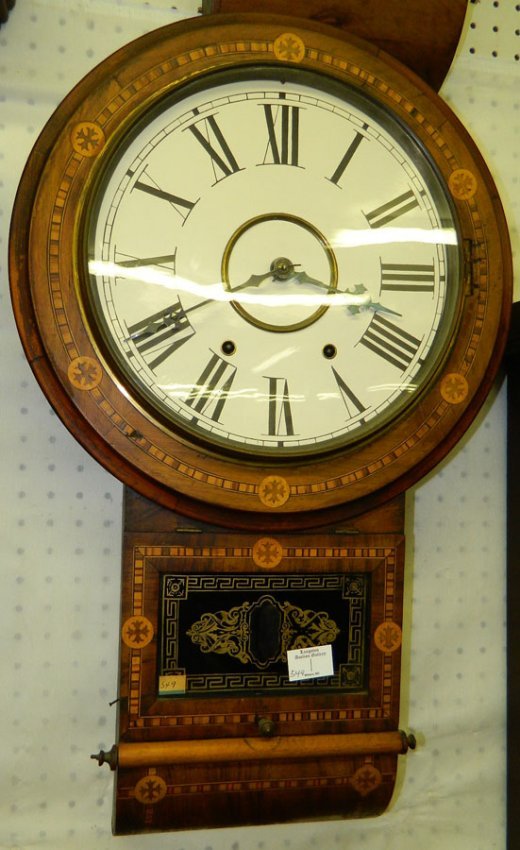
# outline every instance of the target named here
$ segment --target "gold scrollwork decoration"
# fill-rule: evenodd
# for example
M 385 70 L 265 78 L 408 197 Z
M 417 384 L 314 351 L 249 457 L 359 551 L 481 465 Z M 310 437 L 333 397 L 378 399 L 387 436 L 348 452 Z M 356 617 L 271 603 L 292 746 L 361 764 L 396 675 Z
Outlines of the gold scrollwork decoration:
M 288 650 L 332 644 L 341 630 L 327 612 L 303 609 L 287 601 L 281 602 L 269 594 L 264 594 L 253 602 L 246 601 L 227 610 L 204 613 L 187 631 L 188 637 L 205 653 L 228 655 L 244 664 L 250 664 L 259 669 L 264 669 L 277 662 L 286 661 Z

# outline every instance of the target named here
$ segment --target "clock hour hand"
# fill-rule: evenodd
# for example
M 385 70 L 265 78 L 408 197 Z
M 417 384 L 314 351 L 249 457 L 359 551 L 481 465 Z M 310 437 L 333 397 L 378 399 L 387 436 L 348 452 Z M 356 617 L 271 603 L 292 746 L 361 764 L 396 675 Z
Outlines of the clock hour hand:
M 243 283 L 231 289 L 233 293 L 251 287 L 258 287 L 264 281 L 269 278 L 278 281 L 284 281 L 295 277 L 294 270 L 299 264 L 295 264 L 283 256 L 272 261 L 269 271 L 263 274 L 251 275 L 249 279 Z
M 256 274 L 251 275 L 249 279 L 243 283 L 231 289 L 232 292 L 236 292 L 252 287 L 257 287 L 264 281 L 269 278 L 273 278 L 273 273 L 270 269 L 267 273 L 261 274 Z
M 132 333 L 127 339 L 128 340 L 136 341 L 154 335 L 160 331 L 165 329 L 173 324 L 178 320 L 173 310 L 168 309 L 158 316 L 151 318 L 148 324 Z
M 301 272 L 298 272 L 292 275 L 291 279 L 299 283 L 313 285 L 331 292 L 335 289 L 330 285 L 318 280 L 311 277 L 304 271 Z

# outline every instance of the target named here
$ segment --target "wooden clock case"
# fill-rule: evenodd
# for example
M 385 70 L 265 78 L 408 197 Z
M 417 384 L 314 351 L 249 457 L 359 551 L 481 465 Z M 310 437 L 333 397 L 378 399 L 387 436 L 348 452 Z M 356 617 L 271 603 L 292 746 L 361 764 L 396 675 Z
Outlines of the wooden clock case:
M 24 174 L 13 216 L 10 265 L 14 310 L 28 359 L 49 400 L 86 449 L 125 483 L 125 506 L 118 744 L 96 758 L 116 769 L 114 831 L 118 833 L 379 814 L 388 806 L 395 786 L 398 755 L 415 742 L 398 729 L 404 554 L 404 492 L 446 454 L 471 423 L 496 377 L 507 333 L 511 284 L 510 252 L 505 221 L 491 176 L 459 124 L 412 73 L 357 39 L 344 40 L 326 25 L 291 18 L 237 14 L 185 23 L 153 33 L 109 58 L 72 92 L 41 134 Z M 376 92 L 427 138 L 456 202 L 461 227 L 465 293 L 457 328 L 443 365 L 419 403 L 368 447 L 304 465 L 243 464 L 239 458 L 224 458 L 164 432 L 123 394 L 92 338 L 76 295 L 77 209 L 98 153 L 145 99 L 178 82 L 192 65 L 207 71 L 219 63 L 290 61 L 274 55 L 276 38 L 289 31 L 305 46 L 304 64 L 317 63 Z M 343 625 L 341 660 L 333 677 L 292 685 L 287 678 L 282 655 L 296 632 L 308 643 L 311 626 L 315 644 L 335 641 L 338 617 Z M 285 500 L 268 504 L 261 498 L 266 479 L 280 480 Z M 185 635 L 197 633 L 217 650 L 196 655 Z M 78 141 L 89 127 L 103 142 L 86 149 Z

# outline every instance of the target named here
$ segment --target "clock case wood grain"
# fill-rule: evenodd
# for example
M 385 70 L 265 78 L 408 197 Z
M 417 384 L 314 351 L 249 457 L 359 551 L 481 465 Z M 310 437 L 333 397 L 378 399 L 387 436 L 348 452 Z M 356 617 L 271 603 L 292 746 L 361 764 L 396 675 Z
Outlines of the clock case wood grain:
M 404 496 L 351 523 L 293 534 L 262 535 L 190 522 L 126 489 L 123 564 L 118 745 L 112 766 L 116 769 L 113 830 L 115 834 L 153 830 L 187 829 L 380 814 L 388 806 L 394 790 L 399 755 L 408 751 L 409 739 L 399 728 L 399 717 L 404 556 Z M 197 585 L 197 578 L 214 587 L 210 613 L 231 607 L 221 585 L 237 584 L 233 593 L 235 607 L 252 598 L 249 578 L 260 595 L 268 594 L 282 604 L 294 599 L 287 578 L 312 584 L 306 613 L 320 611 L 320 580 L 366 576 L 370 589 L 363 634 L 356 647 L 366 654 L 365 674 L 356 687 L 341 685 L 338 669 L 346 666 L 337 658 L 335 687 L 328 678 L 300 688 L 278 679 L 273 686 L 254 663 L 238 689 L 232 685 L 244 665 L 224 654 L 217 670 L 228 674 L 228 683 L 211 696 L 216 677 L 214 666 L 205 686 L 200 675 L 194 676 L 197 688 L 161 696 L 159 681 L 165 623 L 161 621 L 161 578 L 164 574 Z M 266 539 L 280 547 L 281 561 L 262 563 L 254 554 Z M 178 615 L 177 628 L 185 631 L 195 617 L 188 604 L 191 592 L 181 588 L 187 616 Z M 338 623 L 345 641 L 345 628 L 356 634 L 357 605 L 348 626 L 346 614 Z M 191 669 L 176 670 L 191 679 Z M 239 629 L 247 629 L 243 618 Z

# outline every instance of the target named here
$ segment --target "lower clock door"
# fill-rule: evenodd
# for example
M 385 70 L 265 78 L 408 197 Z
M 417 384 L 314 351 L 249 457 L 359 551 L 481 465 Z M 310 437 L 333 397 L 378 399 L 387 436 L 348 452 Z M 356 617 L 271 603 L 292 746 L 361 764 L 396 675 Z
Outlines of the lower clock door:
M 120 688 L 114 818 L 115 834 L 381 814 L 387 807 L 394 789 L 398 757 L 410 744 L 398 727 L 404 537 L 396 533 L 266 535 L 177 527 L 173 522 L 171 530 L 127 532 L 125 536 L 120 671 Z

